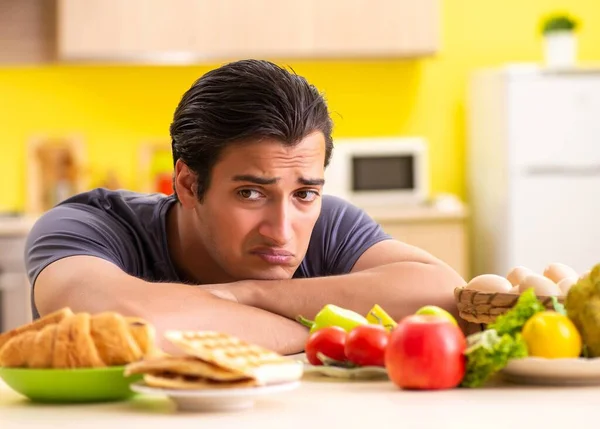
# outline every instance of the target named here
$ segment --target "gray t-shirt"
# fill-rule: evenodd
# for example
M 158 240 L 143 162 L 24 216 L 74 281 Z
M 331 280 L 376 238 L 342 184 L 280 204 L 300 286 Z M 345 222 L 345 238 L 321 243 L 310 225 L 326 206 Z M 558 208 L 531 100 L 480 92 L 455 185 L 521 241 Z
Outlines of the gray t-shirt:
M 29 281 L 32 286 L 31 295 L 32 310 L 34 318 L 40 317 L 34 302 L 33 286 L 38 275 L 45 267 L 61 258 L 78 255 L 89 255 L 105 259 L 115 264 L 128 274 L 152 282 L 182 282 L 169 256 L 166 228 L 166 215 L 170 206 L 176 202 L 175 197 L 162 194 L 143 194 L 120 190 L 95 189 L 68 199 L 47 212 L 36 223 L 28 235 L 25 252 L 25 260 Z M 321 213 L 315 225 L 304 260 L 294 274 L 295 279 L 348 273 L 364 251 L 377 242 L 390 238 L 375 221 L 358 208 L 339 198 L 324 195 Z

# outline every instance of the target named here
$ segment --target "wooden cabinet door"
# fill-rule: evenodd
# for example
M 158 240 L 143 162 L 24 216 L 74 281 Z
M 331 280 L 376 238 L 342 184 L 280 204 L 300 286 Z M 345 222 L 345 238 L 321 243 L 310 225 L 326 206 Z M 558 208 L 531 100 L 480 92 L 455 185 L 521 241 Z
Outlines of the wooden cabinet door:
M 203 26 L 197 30 L 198 39 L 195 51 L 209 57 L 222 58 L 262 57 L 267 58 L 323 58 L 375 56 L 406 56 L 432 53 L 437 49 L 438 27 L 438 0 L 254 0 L 250 1 L 230 0 L 202 0 L 197 3 L 194 12 L 203 22 Z
M 399 57 L 433 53 L 437 49 L 438 43 L 439 9 L 438 0 L 329 0 L 316 3 L 314 24 L 315 32 L 315 53 L 319 56 L 386 56 Z
M 195 53 L 212 58 L 236 59 L 252 57 L 256 58 L 307 57 L 312 55 L 314 45 L 313 26 L 313 10 L 316 0 L 253 0 L 249 1 L 231 0 L 205 0 L 197 2 L 194 12 L 199 20 L 203 20 L 203 26 L 196 29 L 196 40 Z
M 400 222 L 388 221 L 380 222 L 383 229 L 394 238 L 398 240 L 420 248 L 430 253 L 448 264 L 458 272 L 466 281 L 470 280 L 470 272 L 468 238 L 465 225 L 463 220 L 450 220 L 446 221 L 416 222 Z
M 320 58 L 386 56 L 397 57 L 432 53 L 437 48 L 438 20 L 437 0 L 179 0 L 175 1 L 155 0 L 58 0 L 58 51 L 60 59 L 132 59 L 165 60 L 218 61 L 252 57 L 269 59 Z
M 180 53 L 188 53 L 194 50 L 195 34 L 194 29 L 197 4 L 196 0 L 178 0 L 174 8 L 174 2 L 160 0 L 58 0 L 58 54 L 61 59 L 133 59 L 146 56 L 150 59 L 157 55 L 176 55 Z

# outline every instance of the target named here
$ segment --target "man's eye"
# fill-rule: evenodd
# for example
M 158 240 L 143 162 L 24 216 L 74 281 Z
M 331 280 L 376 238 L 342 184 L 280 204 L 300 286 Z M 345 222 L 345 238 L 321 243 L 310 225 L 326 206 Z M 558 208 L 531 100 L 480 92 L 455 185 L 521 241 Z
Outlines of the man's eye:
M 249 189 L 243 189 L 239 191 L 238 190 L 238 194 L 242 199 L 249 200 L 256 200 L 260 198 L 261 198 L 262 194 L 259 192 L 255 190 Z
M 301 190 L 296 193 L 297 197 L 303 201 L 305 202 L 309 202 L 313 201 L 317 198 L 318 194 L 317 192 L 310 190 Z

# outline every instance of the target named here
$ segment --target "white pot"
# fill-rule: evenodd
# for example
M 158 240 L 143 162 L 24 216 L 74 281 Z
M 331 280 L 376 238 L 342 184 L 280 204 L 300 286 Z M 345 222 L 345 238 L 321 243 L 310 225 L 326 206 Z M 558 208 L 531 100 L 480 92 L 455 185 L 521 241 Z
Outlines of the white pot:
M 556 31 L 544 35 L 544 44 L 545 62 L 548 67 L 571 67 L 576 64 L 577 56 L 577 40 L 573 31 Z

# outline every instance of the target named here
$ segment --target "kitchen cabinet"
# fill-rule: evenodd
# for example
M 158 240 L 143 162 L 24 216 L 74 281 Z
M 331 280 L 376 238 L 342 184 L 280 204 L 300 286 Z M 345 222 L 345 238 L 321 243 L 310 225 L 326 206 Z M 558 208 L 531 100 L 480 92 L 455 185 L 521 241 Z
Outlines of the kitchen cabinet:
M 362 207 L 370 216 L 382 226 L 383 230 L 398 240 L 425 250 L 454 268 L 467 282 L 471 277 L 469 258 L 468 213 L 466 208 L 462 206 L 452 210 L 440 209 L 433 205 L 408 207 L 404 206 L 394 207 L 390 206 L 374 207 Z
M 28 279 L 26 275 L 24 260 L 24 252 L 26 237 L 35 220 L 34 218 L 22 218 L 0 217 L 0 332 L 8 331 L 31 321 L 30 289 Z
M 439 0 L 315 0 L 315 7 L 313 11 L 314 53 L 318 56 L 344 56 L 351 57 L 360 56 L 407 57 L 433 54 L 438 50 L 439 24 L 438 20 L 439 8 Z
M 10 44 L 10 57 L 0 52 L 0 62 L 19 61 L 18 55 L 23 48 L 34 44 L 37 50 L 24 52 L 21 61 L 46 61 L 51 54 L 56 61 L 132 62 L 207 62 L 232 60 L 249 57 L 271 59 L 319 59 L 384 57 L 388 58 L 415 57 L 434 54 L 438 50 L 440 0 L 285 0 L 180 0 L 173 2 L 158 0 L 3 0 L 5 4 L 12 4 L 12 15 L 5 13 L 6 5 L 0 12 L 0 36 L 6 36 L 17 16 L 20 27 L 27 29 L 28 41 L 16 37 L 16 32 L 4 42 Z
M 59 56 L 66 59 L 105 58 L 132 58 L 148 56 L 180 58 L 233 59 L 242 57 L 293 58 L 356 56 L 400 56 L 430 54 L 437 49 L 438 7 L 437 0 L 379 0 L 375 3 L 368 0 L 178 0 L 176 9 L 172 3 L 159 0 L 86 0 L 59 0 L 58 17 L 59 38 L 58 43 Z
M 41 63 L 53 61 L 55 57 L 56 27 L 55 29 L 56 9 L 53 0 L 0 0 L 0 64 L 22 64 Z

